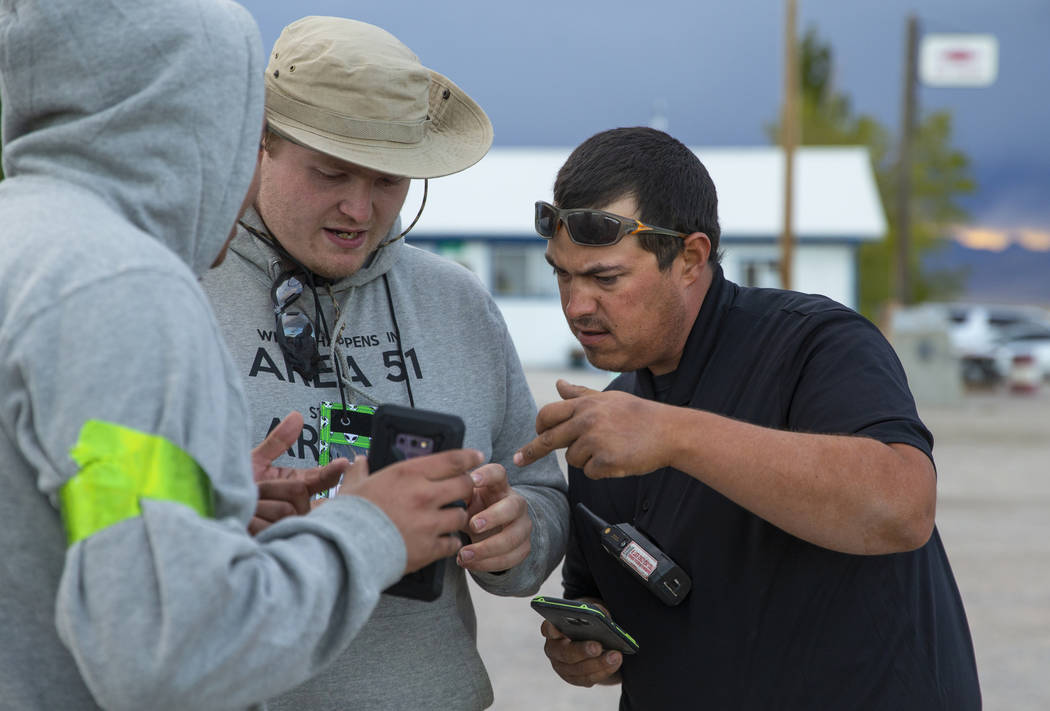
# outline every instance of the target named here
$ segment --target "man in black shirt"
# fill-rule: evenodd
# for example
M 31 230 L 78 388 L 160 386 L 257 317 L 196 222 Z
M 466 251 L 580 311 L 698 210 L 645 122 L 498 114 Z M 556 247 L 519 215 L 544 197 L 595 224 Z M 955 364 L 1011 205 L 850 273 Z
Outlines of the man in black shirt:
M 544 407 L 537 418 L 538 437 L 520 450 L 515 462 L 523 466 L 555 449 L 567 447 L 571 506 L 583 503 L 608 523 L 632 523 L 690 575 L 693 586 L 681 604 L 668 606 L 600 545 L 598 528 L 575 515 L 563 575 L 566 596 L 599 603 L 639 642 L 640 652 L 625 657 L 592 641 L 572 642 L 545 621 L 545 651 L 558 675 L 576 685 L 622 682 L 621 709 L 979 709 L 981 703 L 974 654 L 965 614 L 934 520 L 936 487 L 931 435 L 918 417 L 900 362 L 879 331 L 857 313 L 824 297 L 738 286 L 726 280 L 719 265 L 717 199 L 711 179 L 697 157 L 677 140 L 653 129 L 633 128 L 599 133 L 577 148 L 557 175 L 553 204 L 536 203 L 536 230 L 549 241 L 546 255 L 557 277 L 565 317 L 592 365 L 623 374 L 601 393 L 558 381 L 562 401 Z

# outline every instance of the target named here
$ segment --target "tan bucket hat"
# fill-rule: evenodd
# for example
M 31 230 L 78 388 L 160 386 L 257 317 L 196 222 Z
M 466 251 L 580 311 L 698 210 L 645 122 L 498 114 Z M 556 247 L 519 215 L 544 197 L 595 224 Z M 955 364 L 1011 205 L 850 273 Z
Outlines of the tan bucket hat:
M 412 51 L 386 30 L 366 23 L 343 18 L 310 16 L 287 25 L 275 43 L 266 72 L 266 118 L 271 128 L 299 144 L 343 160 L 389 174 L 413 178 L 432 178 L 459 172 L 481 160 L 493 143 L 493 126 L 480 106 L 449 79 L 423 66 Z

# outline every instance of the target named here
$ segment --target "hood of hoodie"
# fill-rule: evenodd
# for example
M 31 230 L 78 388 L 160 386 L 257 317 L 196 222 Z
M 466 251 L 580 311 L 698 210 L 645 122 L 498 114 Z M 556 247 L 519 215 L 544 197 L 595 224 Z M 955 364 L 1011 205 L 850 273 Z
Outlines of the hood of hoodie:
M 380 246 L 358 271 L 333 283 L 331 288 L 337 293 L 371 282 L 386 273 L 395 265 L 406 240 L 398 238 L 402 230 L 400 215 L 382 241 Z M 261 269 L 265 278 L 271 279 L 277 275 L 274 265 L 279 258 L 275 250 L 240 227 L 237 238 L 231 245 L 231 250 Z M 242 221 L 265 235 L 273 236 L 254 207 L 246 211 Z
M 8 179 L 35 176 L 75 184 L 97 194 L 128 221 L 175 252 L 198 276 L 210 267 L 225 242 L 254 174 L 263 115 L 263 56 L 257 25 L 245 9 L 227 0 L 168 0 L 162 3 L 139 0 L 0 0 L 0 96 L 2 100 L 3 169 Z

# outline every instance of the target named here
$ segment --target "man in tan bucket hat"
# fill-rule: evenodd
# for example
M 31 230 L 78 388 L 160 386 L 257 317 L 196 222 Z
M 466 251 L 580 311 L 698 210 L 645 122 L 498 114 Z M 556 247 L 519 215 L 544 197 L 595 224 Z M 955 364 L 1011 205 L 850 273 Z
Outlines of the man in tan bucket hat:
M 480 709 L 492 704 L 492 689 L 476 647 L 475 617 L 464 571 L 469 571 L 481 588 L 499 595 L 525 596 L 534 593 L 561 560 L 567 534 L 568 512 L 564 479 L 553 456 L 523 471 L 511 463 L 514 451 L 534 436 L 535 406 L 501 314 L 478 280 L 463 267 L 405 243 L 399 215 L 412 179 L 430 179 L 464 170 L 482 158 L 492 143 L 492 126 L 482 109 L 449 79 L 423 66 L 411 51 L 386 30 L 340 17 L 306 17 L 286 27 L 274 46 L 266 72 L 266 125 L 258 199 L 242 220 L 224 264 L 203 279 L 245 383 L 254 437 L 260 440 L 291 410 L 302 412 L 306 423 L 299 439 L 276 464 L 302 468 L 344 452 L 325 441 L 337 416 L 348 425 L 349 448 L 361 454 L 371 408 L 390 402 L 459 415 L 466 424 L 464 446 L 482 451 L 489 463 L 472 472 L 475 485 L 462 551 L 446 564 L 441 596 L 430 602 L 383 594 L 369 621 L 347 651 L 321 675 L 271 703 L 271 708 L 392 709 L 425 708 Z M 360 546 L 369 546 L 369 532 L 361 530 Z

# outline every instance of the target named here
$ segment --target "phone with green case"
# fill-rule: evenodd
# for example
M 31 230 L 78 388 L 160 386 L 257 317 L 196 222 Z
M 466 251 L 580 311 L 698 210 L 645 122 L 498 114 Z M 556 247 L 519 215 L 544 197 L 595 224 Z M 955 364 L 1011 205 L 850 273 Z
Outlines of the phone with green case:
M 581 601 L 548 596 L 539 596 L 532 599 L 531 606 L 568 638 L 577 641 L 597 641 L 606 649 L 619 651 L 626 654 L 634 654 L 638 652 L 639 646 L 635 639 L 598 607 Z

